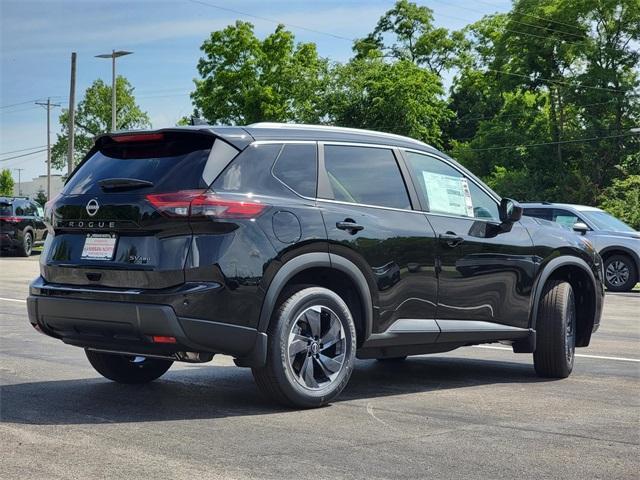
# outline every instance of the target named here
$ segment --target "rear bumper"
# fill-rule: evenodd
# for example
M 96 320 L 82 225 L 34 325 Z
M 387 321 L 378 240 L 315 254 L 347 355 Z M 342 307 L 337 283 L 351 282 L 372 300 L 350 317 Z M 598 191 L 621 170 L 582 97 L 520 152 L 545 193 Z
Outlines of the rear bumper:
M 27 300 L 28 316 L 31 324 L 41 332 L 75 346 L 121 352 L 155 355 L 172 355 L 179 351 L 219 353 L 235 356 L 241 363 L 252 366 L 261 364 L 266 354 L 266 335 L 251 328 L 199 319 L 178 317 L 171 305 L 165 305 L 39 296 L 31 294 Z M 176 343 L 168 344 L 153 343 L 152 336 L 167 336 L 176 338 Z

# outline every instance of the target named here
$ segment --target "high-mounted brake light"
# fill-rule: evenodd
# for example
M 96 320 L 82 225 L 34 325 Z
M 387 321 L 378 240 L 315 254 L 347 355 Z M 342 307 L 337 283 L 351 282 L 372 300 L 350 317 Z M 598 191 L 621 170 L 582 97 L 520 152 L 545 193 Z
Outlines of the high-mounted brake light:
M 212 193 L 203 193 L 199 191 L 180 191 L 178 192 L 146 195 L 147 200 L 158 210 L 168 216 L 198 218 L 202 217 L 243 219 L 244 218 L 254 218 L 260 215 L 267 206 L 263 203 L 224 199 Z
M 119 143 L 142 142 L 147 142 L 160 141 L 164 139 L 164 134 L 160 133 L 146 133 L 142 134 L 134 134 L 116 135 L 111 137 L 114 142 Z

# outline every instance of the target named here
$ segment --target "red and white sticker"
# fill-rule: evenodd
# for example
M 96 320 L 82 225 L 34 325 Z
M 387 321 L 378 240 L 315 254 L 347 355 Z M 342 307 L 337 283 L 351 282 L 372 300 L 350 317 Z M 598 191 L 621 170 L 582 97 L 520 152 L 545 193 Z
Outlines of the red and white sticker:
M 111 260 L 114 254 L 116 241 L 116 237 L 108 234 L 87 234 L 81 256 L 82 259 L 103 260 Z

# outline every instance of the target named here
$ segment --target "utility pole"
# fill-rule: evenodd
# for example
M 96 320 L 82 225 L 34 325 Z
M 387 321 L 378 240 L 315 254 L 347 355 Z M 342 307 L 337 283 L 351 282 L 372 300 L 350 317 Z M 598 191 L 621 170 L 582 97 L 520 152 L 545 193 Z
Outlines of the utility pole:
M 47 111 L 47 200 L 51 200 L 51 155 L 50 132 L 50 113 L 52 107 L 59 107 L 61 104 L 52 104 L 50 98 L 47 98 L 47 102 L 36 102 L 36 104 L 46 107 Z
M 96 58 L 112 58 L 112 111 L 111 132 L 115 131 L 117 129 L 116 108 L 116 58 L 122 56 L 131 54 L 134 52 L 126 51 L 120 51 L 112 50 L 112 53 L 108 54 L 104 54 L 96 55 Z
M 18 196 L 22 196 L 21 185 L 21 171 L 25 170 L 22 168 L 14 168 L 18 173 Z
M 74 146 L 75 111 L 75 95 L 76 73 L 76 52 L 72 52 L 71 57 L 71 74 L 70 87 L 68 129 L 68 147 L 67 170 L 67 177 L 70 176 L 73 168 Z

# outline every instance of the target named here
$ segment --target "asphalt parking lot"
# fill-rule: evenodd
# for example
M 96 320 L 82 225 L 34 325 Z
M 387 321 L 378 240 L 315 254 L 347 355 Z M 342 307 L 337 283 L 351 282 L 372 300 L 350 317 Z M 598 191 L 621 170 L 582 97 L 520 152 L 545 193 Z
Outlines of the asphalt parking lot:
M 607 295 L 602 326 L 587 349 L 579 349 L 573 376 L 557 382 L 536 378 L 530 355 L 516 355 L 502 346 L 472 347 L 437 355 L 414 357 L 402 364 L 381 364 L 374 361 L 358 361 L 352 380 L 338 401 L 326 408 L 308 411 L 284 410 L 265 401 L 255 387 L 249 370 L 236 368 L 229 357 L 216 357 L 212 363 L 197 365 L 176 364 L 162 379 L 147 386 L 123 386 L 104 380 L 89 365 L 82 351 L 37 333 L 28 325 L 25 302 L 29 281 L 38 274 L 37 255 L 27 258 L 0 258 L 0 476 L 5 479 L 172 478 L 374 479 L 431 478 L 640 479 L 640 292 Z

